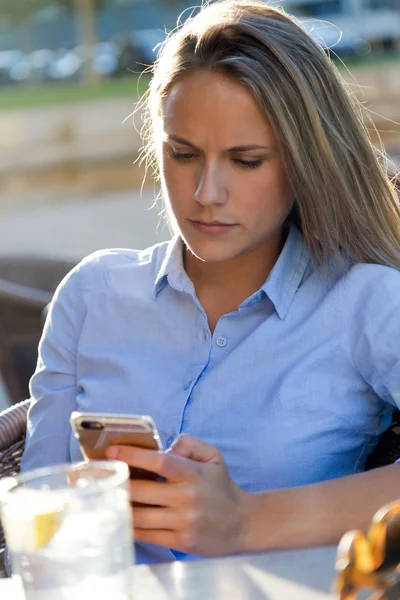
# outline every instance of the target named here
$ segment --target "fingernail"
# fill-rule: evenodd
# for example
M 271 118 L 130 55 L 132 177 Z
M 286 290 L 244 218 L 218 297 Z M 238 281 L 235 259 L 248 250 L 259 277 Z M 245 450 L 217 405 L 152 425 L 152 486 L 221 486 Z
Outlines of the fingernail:
M 118 458 L 118 449 L 115 447 L 109 447 L 106 451 L 107 458 L 114 459 Z

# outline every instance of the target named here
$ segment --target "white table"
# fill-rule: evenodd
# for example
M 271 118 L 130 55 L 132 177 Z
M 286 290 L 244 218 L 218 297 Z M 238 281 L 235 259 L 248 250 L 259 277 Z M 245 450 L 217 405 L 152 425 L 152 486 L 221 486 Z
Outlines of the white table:
M 333 600 L 337 598 L 332 591 L 332 584 L 335 577 L 334 567 L 336 551 L 335 547 L 278 552 L 242 557 L 184 562 L 149 566 L 143 565 L 132 568 L 134 596 L 134 600 Z M 0 580 L 0 598 L 6 600 L 23 600 L 23 596 L 13 580 Z

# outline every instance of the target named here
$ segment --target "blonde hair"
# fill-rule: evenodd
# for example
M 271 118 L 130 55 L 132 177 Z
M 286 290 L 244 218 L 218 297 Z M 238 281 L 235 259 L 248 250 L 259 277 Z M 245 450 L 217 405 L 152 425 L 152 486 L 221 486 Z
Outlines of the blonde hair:
M 395 186 L 370 139 L 362 118 L 361 106 L 350 93 L 336 67 L 321 47 L 311 38 L 297 21 L 279 8 L 273 7 L 260 0 L 222 0 L 202 7 L 199 13 L 188 19 L 169 35 L 160 51 L 146 100 L 146 115 L 143 134 L 145 144 L 144 152 L 148 161 L 157 171 L 156 158 L 157 121 L 161 104 L 179 79 L 201 70 L 208 70 L 226 75 L 247 86 L 254 96 L 271 124 L 277 137 L 286 171 L 296 202 L 290 218 L 301 229 L 315 265 L 329 265 L 330 259 L 347 254 L 353 262 L 382 264 L 400 268 L 400 208 Z

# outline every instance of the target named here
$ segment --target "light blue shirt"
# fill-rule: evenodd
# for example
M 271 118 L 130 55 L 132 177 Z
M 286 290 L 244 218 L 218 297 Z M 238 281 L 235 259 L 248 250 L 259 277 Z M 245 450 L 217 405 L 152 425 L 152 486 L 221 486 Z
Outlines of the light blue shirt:
M 40 345 L 37 370 L 31 382 L 32 407 L 30 411 L 26 449 L 22 461 L 23 470 L 59 462 L 81 460 L 80 449 L 70 430 L 69 420 L 72 410 L 152 415 L 165 448 L 183 431 L 219 447 L 234 481 L 248 492 L 308 484 L 363 471 L 366 459 L 390 423 L 392 413 L 400 401 L 400 272 L 385 266 L 358 264 L 344 272 L 333 267 L 331 275 L 313 268 L 302 235 L 293 225 L 280 256 L 263 287 L 240 305 L 237 311 L 222 316 L 211 335 L 206 316 L 182 263 L 182 241 L 178 238 L 143 251 L 121 249 L 98 251 L 81 262 L 60 284 L 51 306 Z M 142 545 L 137 550 L 137 562 L 182 558 L 181 554 Z

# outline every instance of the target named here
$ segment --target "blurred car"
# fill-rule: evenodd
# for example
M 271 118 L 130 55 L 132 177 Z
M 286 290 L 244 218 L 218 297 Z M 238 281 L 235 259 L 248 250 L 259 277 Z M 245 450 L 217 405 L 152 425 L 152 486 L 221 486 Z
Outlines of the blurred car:
M 45 49 L 40 49 L 33 52 L 27 57 L 29 61 L 31 70 L 31 78 L 37 82 L 46 81 L 48 78 L 48 70 L 54 58 L 54 51 L 44 48 Z
M 117 47 L 117 55 L 116 68 L 111 74 L 115 76 L 124 76 L 131 72 L 140 73 L 148 66 L 152 65 L 157 57 L 157 47 L 165 38 L 165 34 L 161 31 L 157 29 L 146 29 L 132 32 L 130 34 L 118 36 L 114 41 L 114 48 Z
M 50 79 L 57 80 L 77 80 L 80 76 L 80 71 L 84 61 L 82 57 L 73 49 L 61 48 L 54 52 L 53 57 L 47 68 L 47 75 Z
M 13 70 L 20 62 L 24 60 L 25 54 L 18 50 L 5 50 L 0 52 L 0 84 L 8 84 L 16 82 L 12 74 Z
M 165 32 L 159 29 L 145 29 L 132 32 L 131 37 L 130 35 L 133 44 L 135 45 L 142 56 L 144 64 L 153 64 L 157 57 L 158 49 L 159 45 L 165 40 L 166 34 Z
M 77 78 L 82 64 L 81 58 L 72 50 L 62 48 L 55 50 L 47 49 L 43 48 L 30 53 L 25 53 L 17 51 L 0 52 L 0 81 L 4 83 L 11 83 L 40 82 L 52 80 L 61 80 Z
M 108 76 L 114 74 L 118 68 L 119 48 L 117 43 L 112 41 L 98 43 L 94 48 L 92 54 L 93 68 L 95 72 L 103 76 Z
M 364 56 L 370 53 L 371 49 L 371 43 L 361 35 L 353 32 L 347 28 L 342 30 L 331 22 L 314 19 L 305 19 L 299 18 L 300 22 L 313 39 L 319 43 L 324 49 L 329 50 L 343 58 L 354 56 Z

